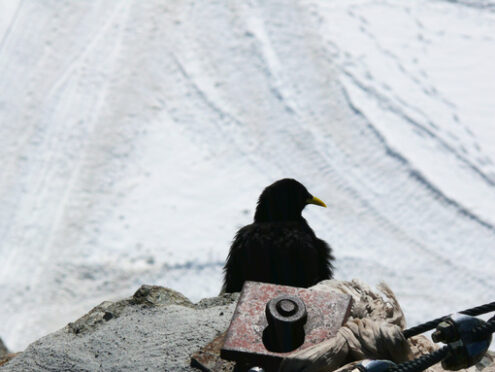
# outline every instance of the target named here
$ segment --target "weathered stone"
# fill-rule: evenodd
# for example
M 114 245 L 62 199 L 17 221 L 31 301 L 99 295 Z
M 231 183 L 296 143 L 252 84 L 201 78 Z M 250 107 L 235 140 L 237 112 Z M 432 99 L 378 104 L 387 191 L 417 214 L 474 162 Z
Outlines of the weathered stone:
M 142 285 L 135 293 L 130 301 L 134 304 L 153 305 L 167 305 L 174 304 L 184 306 L 193 307 L 194 305 L 189 299 L 180 293 L 171 289 L 162 287 L 160 286 Z
M 8 349 L 7 348 L 3 342 L 1 338 L 0 339 L 0 358 L 2 358 L 9 353 Z
M 198 309 L 208 308 L 218 306 L 224 306 L 232 303 L 237 301 L 239 297 L 240 293 L 223 293 L 217 297 L 207 298 L 203 299 L 196 304 L 194 306 Z
M 82 371 L 198 371 L 190 367 L 191 355 L 219 334 L 227 329 L 235 307 L 236 295 L 223 295 L 217 298 L 204 300 L 195 305 L 179 293 L 166 288 L 154 286 L 142 286 L 133 297 L 118 302 L 104 302 L 76 321 L 66 327 L 31 344 L 24 352 L 0 367 L 0 372 L 15 371 L 51 371 L 58 370 Z
M 9 353 L 0 358 L 0 366 L 4 365 L 5 364 L 15 357 L 21 354 L 22 353 Z
M 132 305 L 154 306 L 167 305 L 172 305 L 172 304 L 190 307 L 194 307 L 194 304 L 182 294 L 171 289 L 158 286 L 142 285 L 131 298 L 126 299 L 116 302 L 105 301 L 93 309 L 81 318 L 74 322 L 68 324 L 68 331 L 76 334 L 83 333 L 96 328 L 108 321 L 118 318 L 124 309 Z

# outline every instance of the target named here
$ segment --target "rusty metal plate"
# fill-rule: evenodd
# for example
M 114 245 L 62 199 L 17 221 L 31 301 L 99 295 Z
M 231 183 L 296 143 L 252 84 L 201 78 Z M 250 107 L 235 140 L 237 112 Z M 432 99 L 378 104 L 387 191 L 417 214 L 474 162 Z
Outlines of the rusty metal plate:
M 255 365 L 271 367 L 278 365 L 282 359 L 298 351 L 308 348 L 334 336 L 349 316 L 352 300 L 351 296 L 308 289 L 254 282 L 245 282 L 245 283 L 224 342 L 221 353 L 222 358 Z M 272 299 L 281 295 L 291 295 L 296 296 L 303 300 L 306 306 L 308 317 L 304 327 L 305 335 L 303 344 L 296 349 L 285 353 L 272 352 L 266 349 L 262 340 L 263 331 L 268 325 L 265 313 L 266 304 Z
M 220 352 L 221 348 L 224 343 L 226 332 L 223 332 L 208 344 L 197 352 L 192 355 L 191 362 L 191 366 L 199 369 L 205 372 L 232 372 L 234 368 L 235 363 L 221 359 Z

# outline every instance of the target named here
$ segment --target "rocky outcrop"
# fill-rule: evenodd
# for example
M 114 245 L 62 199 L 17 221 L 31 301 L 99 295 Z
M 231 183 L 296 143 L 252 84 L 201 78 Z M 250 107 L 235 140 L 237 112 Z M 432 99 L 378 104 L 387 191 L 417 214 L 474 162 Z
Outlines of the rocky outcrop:
M 200 350 L 217 358 L 218 352 L 215 347 L 202 349 L 207 344 L 227 329 L 235 309 L 238 294 L 225 294 L 194 304 L 178 292 L 163 287 L 143 285 L 132 297 L 116 302 L 104 302 L 79 319 L 60 330 L 33 343 L 22 353 L 17 355 L 9 354 L 5 359 L 0 358 L 0 372 L 15 371 L 69 371 L 74 372 L 95 371 L 198 371 L 190 367 L 191 356 Z M 281 367 L 282 371 L 293 371 L 318 372 L 350 367 L 341 367 L 345 363 L 367 358 L 399 361 L 431 352 L 439 347 L 423 336 L 416 336 L 406 341 L 401 331 L 405 326 L 405 317 L 393 292 L 384 283 L 376 290 L 359 281 L 341 282 L 334 279 L 317 284 L 313 289 L 350 295 L 354 299 L 349 319 L 336 336 L 299 352 L 284 360 Z M 495 372 L 495 354 L 487 353 L 481 362 L 463 372 Z M 225 371 L 232 371 L 233 364 L 220 360 Z M 426 372 L 445 372 L 438 364 L 430 368 Z
M 132 297 L 116 302 L 104 302 L 79 319 L 64 328 L 33 343 L 22 353 L 0 368 L 0 372 L 15 371 L 115 371 L 197 371 L 189 366 L 191 354 L 206 344 L 227 328 L 234 310 L 238 294 L 227 294 L 211 299 L 206 299 L 194 304 L 178 292 L 162 287 L 144 285 Z

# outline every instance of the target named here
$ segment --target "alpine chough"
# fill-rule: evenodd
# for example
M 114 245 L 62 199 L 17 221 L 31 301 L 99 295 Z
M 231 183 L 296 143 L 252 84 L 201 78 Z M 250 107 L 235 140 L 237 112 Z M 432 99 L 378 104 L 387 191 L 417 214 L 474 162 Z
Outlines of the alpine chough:
M 259 198 L 253 223 L 241 228 L 237 233 L 232 244 L 224 269 L 224 282 L 222 291 L 229 293 L 240 291 L 245 280 L 307 288 L 322 280 L 332 278 L 333 267 L 331 262 L 334 258 L 331 253 L 331 249 L 327 243 L 317 237 L 301 214 L 307 203 L 327 207 L 321 200 L 311 195 L 303 185 L 294 179 L 282 179 L 265 188 Z

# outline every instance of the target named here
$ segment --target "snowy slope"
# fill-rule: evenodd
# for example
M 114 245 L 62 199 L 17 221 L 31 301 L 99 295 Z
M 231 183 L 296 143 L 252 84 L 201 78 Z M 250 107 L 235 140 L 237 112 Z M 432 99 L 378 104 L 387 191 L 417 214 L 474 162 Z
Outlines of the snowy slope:
M 495 79 L 495 3 L 488 1 L 270 1 L 90 2 L 20 1 L 0 2 L 0 217 L 0 335 L 12 350 L 21 349 L 35 339 L 66 324 L 103 300 L 128 296 L 142 283 L 167 285 L 197 300 L 218 293 L 221 285 L 221 269 L 235 230 L 251 221 L 257 197 L 265 186 L 281 177 L 295 177 L 329 205 L 327 210 L 310 206 L 303 212 L 317 233 L 335 248 L 338 279 L 360 278 L 372 284 L 384 279 L 399 296 L 411 324 L 492 300 L 495 289 L 495 152 L 494 99 Z

